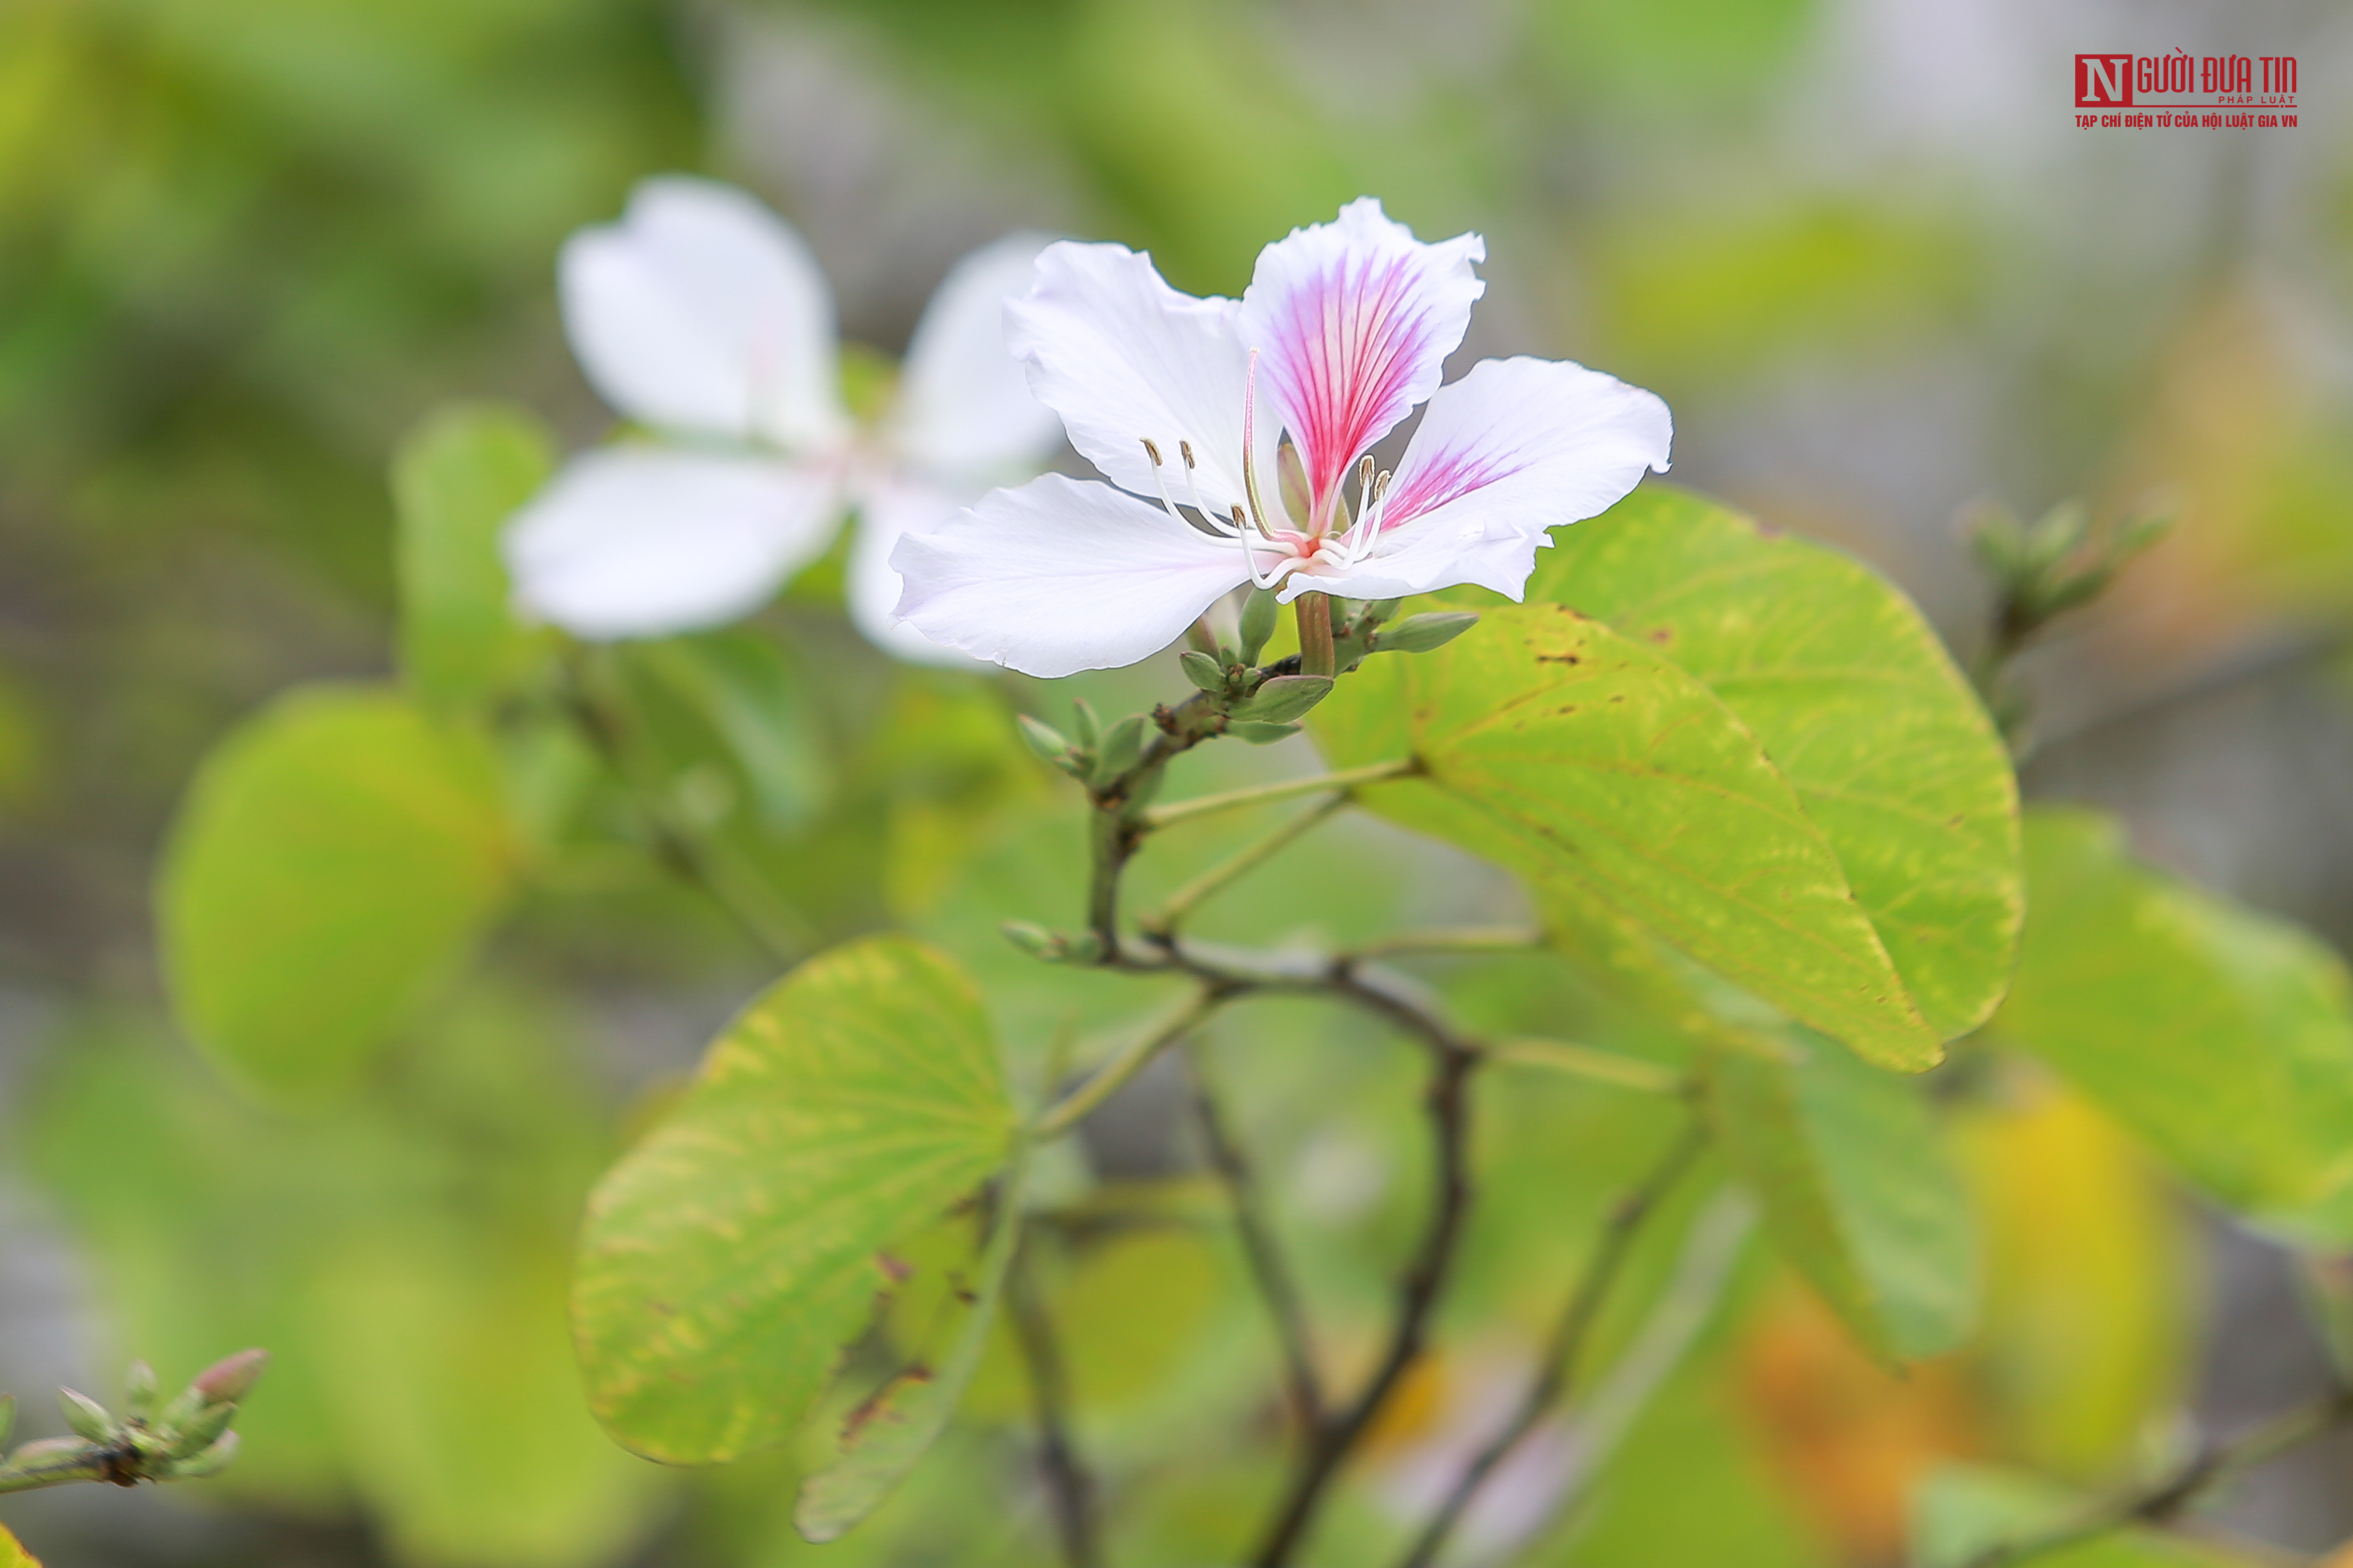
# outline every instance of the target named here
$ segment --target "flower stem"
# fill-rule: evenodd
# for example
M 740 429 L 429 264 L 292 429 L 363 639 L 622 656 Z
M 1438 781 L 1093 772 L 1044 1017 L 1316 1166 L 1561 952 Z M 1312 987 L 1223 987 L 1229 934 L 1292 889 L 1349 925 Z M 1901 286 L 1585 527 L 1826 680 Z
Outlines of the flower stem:
M 1409 758 L 1323 774 L 1241 788 L 1149 808 L 1141 814 L 1140 826 L 1149 831 L 1213 813 L 1324 791 L 1345 792 L 1358 785 L 1407 776 L 1419 771 L 1419 762 Z
M 1301 671 L 1302 675 L 1331 677 L 1336 675 L 1336 661 L 1333 632 L 1330 597 L 1323 593 L 1310 592 L 1300 595 L 1293 604 L 1300 645 Z
M 1210 984 L 1191 994 L 1171 1017 L 1131 1041 L 1085 1081 L 1046 1110 L 1034 1124 L 1031 1134 L 1042 1142 L 1069 1131 L 1169 1047 L 1185 1037 L 1233 992 Z

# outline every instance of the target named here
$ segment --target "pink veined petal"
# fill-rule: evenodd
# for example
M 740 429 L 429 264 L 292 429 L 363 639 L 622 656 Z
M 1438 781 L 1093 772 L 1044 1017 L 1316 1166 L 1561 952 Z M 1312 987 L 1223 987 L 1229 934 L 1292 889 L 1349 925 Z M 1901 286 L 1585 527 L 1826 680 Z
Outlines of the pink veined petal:
M 1073 447 L 1113 483 L 1146 497 L 1158 494 L 1145 438 L 1157 445 L 1170 497 L 1179 504 L 1190 501 L 1180 444 L 1189 441 L 1198 467 L 1192 475 L 1203 505 L 1222 518 L 1245 499 L 1240 459 L 1247 357 L 1233 332 L 1234 300 L 1187 297 L 1164 282 L 1146 256 L 1116 245 L 1060 242 L 1039 254 L 1036 287 L 1006 306 L 1007 343 L 1029 366 L 1029 383 L 1038 400 L 1060 414 Z M 1274 429 L 1264 420 L 1258 430 L 1262 481 L 1271 483 Z
M 1299 229 L 1262 250 L 1236 322 L 1243 346 L 1259 350 L 1258 394 L 1290 432 L 1302 455 L 1316 507 L 1329 507 L 1353 463 L 1439 386 L 1444 361 L 1462 342 L 1473 303 L 1485 289 L 1471 268 L 1484 258 L 1484 239 L 1473 233 L 1434 244 L 1419 243 L 1406 226 L 1386 217 L 1377 201 L 1365 196 L 1343 208 L 1335 223 Z
M 1167 646 L 1216 599 L 1248 579 L 1240 547 L 1176 521 L 1157 507 L 1104 484 L 1050 474 L 1017 489 L 995 490 L 935 530 L 904 535 L 890 560 L 907 584 L 898 608 L 902 617 L 937 641 L 1034 676 L 1049 678 L 1134 663 Z
M 501 544 L 519 603 L 526 611 L 585 637 L 602 640 L 659 636 L 723 624 L 759 607 L 799 567 L 824 552 L 838 515 L 838 491 L 825 475 L 783 463 L 697 454 L 649 446 L 620 446 L 588 452 L 569 464 L 511 521 Z
M 896 615 L 905 583 L 889 560 L 903 534 L 934 531 L 969 503 L 969 491 L 962 496 L 915 481 L 887 480 L 868 485 L 859 500 L 859 517 L 847 563 L 845 596 L 851 620 L 870 641 L 901 659 L 951 668 L 973 668 L 974 657 L 935 642 Z
M 971 480 L 975 493 L 988 483 L 1031 475 L 1061 444 L 1061 421 L 1030 395 L 1023 363 L 1007 345 L 1005 310 L 1008 300 L 1027 294 L 1037 278 L 1037 255 L 1050 241 L 1039 234 L 1016 234 L 968 254 L 948 272 L 916 326 L 903 362 L 897 404 L 890 418 L 890 435 L 901 457 L 936 478 Z
M 579 231 L 565 246 L 558 270 L 565 322 L 576 355 L 592 384 L 615 408 L 645 424 L 677 432 L 771 440 L 801 450 L 836 440 L 848 427 L 838 395 L 835 324 L 824 276 L 795 232 L 744 192 L 709 181 L 668 175 L 640 184 L 621 223 Z
M 1667 470 L 1672 423 L 1664 402 L 1650 393 L 1574 363 L 1519 357 L 1484 361 L 1433 395 L 1391 482 L 1381 515 L 1382 538 L 1366 558 L 1347 570 L 1314 565 L 1284 584 L 1285 600 L 1310 589 L 1352 597 L 1391 597 L 1472 582 L 1517 600 L 1548 528 L 1577 521 L 1604 510 L 1633 488 L 1647 469 Z

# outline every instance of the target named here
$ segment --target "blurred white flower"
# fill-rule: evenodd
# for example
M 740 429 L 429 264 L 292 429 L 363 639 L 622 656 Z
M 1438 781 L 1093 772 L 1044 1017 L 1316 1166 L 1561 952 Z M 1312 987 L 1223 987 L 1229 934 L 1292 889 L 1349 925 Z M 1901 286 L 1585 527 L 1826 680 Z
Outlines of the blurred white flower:
M 903 530 L 937 523 L 994 485 L 1032 474 L 1060 442 L 1056 418 L 1032 398 L 1004 336 L 1004 302 L 1028 288 L 1044 237 L 1016 235 L 968 255 L 947 274 L 912 337 L 892 405 L 871 428 L 857 425 L 840 401 L 834 313 L 825 279 L 798 235 L 751 196 L 728 185 L 678 176 L 642 183 L 619 223 L 575 234 L 561 256 L 560 288 L 566 330 L 585 374 L 609 404 L 659 438 L 619 442 L 579 456 L 512 519 L 504 549 L 522 606 L 584 638 L 655 637 L 723 624 L 757 608 L 799 569 L 826 552 L 846 509 L 860 519 L 849 560 L 847 596 L 853 619 L 872 640 L 902 657 L 959 664 L 965 658 L 892 621 L 902 585 L 889 558 Z
M 1668 461 L 1672 419 L 1657 396 L 1566 361 L 1489 360 L 1441 388 L 1442 363 L 1461 343 L 1482 285 L 1471 269 L 1485 250 L 1476 234 L 1425 245 L 1367 197 L 1264 248 L 1241 300 L 1187 297 L 1165 283 L 1147 258 L 1116 245 L 1055 243 L 1039 258 L 1035 289 L 1006 308 L 1008 342 L 1029 363 L 1031 390 L 1061 416 L 1072 443 L 1112 483 L 1044 477 L 904 537 L 892 560 L 908 581 L 899 613 L 936 640 L 1039 677 L 1134 663 L 1169 643 L 1211 603 L 1246 581 L 1278 589 L 1285 603 L 1308 591 L 1378 600 L 1474 582 L 1517 598 L 1549 528 L 1595 515 Z M 1375 474 L 1369 450 L 1424 402 L 1429 405 L 1394 474 Z

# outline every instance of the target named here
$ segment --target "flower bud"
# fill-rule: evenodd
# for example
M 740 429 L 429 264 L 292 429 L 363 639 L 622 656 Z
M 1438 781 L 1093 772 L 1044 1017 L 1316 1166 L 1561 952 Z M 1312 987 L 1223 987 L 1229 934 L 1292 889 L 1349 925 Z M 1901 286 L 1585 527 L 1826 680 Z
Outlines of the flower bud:
M 233 1431 L 225 1433 L 206 1448 L 188 1458 L 169 1462 L 161 1469 L 159 1479 L 195 1479 L 217 1474 L 235 1458 L 240 1445 L 239 1436 Z
M 1228 685 L 1225 668 L 1211 655 L 1194 649 L 1188 649 L 1180 655 L 1180 664 L 1187 679 L 1198 689 L 1206 692 L 1223 693 Z
M 1241 610 L 1239 631 L 1240 662 L 1247 666 L 1255 666 L 1279 622 L 1281 607 L 1277 594 L 1271 590 L 1252 588 Z
M 1307 712 L 1329 694 L 1335 682 L 1331 677 L 1309 676 L 1273 677 L 1262 681 L 1250 699 L 1229 710 L 1236 719 L 1262 722 L 1278 723 L 1294 720 Z
M 1062 950 L 1062 940 L 1057 933 L 1034 922 L 1018 920 L 1003 921 L 1000 931 L 1018 948 L 1035 957 L 1049 961 L 1060 960 Z
M 204 1371 L 192 1382 L 191 1388 L 207 1405 L 239 1403 L 258 1382 L 270 1361 L 268 1351 L 259 1348 L 249 1348 L 225 1358 Z
M 1104 734 L 1092 775 L 1092 782 L 1100 787 L 1136 766 L 1142 756 L 1147 721 L 1143 714 L 1131 714 L 1118 721 Z
M 237 1413 L 237 1405 L 231 1402 L 208 1405 L 172 1436 L 169 1458 L 176 1461 L 191 1458 L 214 1444 L 227 1430 Z
M 132 1419 L 143 1423 L 153 1417 L 158 1389 L 158 1381 L 153 1367 L 142 1360 L 133 1360 L 126 1373 L 125 1388 L 126 1415 Z
M 59 1407 L 69 1427 L 82 1437 L 93 1443 L 111 1442 L 114 1433 L 114 1422 L 108 1411 L 95 1401 L 69 1388 L 61 1388 L 57 1392 Z
M 1041 759 L 1075 776 L 1082 776 L 1085 770 L 1083 763 L 1069 741 L 1050 727 L 1028 715 L 1017 715 L 1017 726 L 1025 742 Z
M 1100 742 L 1100 726 L 1092 707 L 1082 698 L 1072 702 L 1073 730 L 1076 745 L 1081 751 L 1093 751 Z
M 1415 615 L 1378 632 L 1373 639 L 1370 651 L 1416 653 L 1430 651 L 1454 639 L 1478 622 L 1478 615 L 1467 612 L 1433 612 Z

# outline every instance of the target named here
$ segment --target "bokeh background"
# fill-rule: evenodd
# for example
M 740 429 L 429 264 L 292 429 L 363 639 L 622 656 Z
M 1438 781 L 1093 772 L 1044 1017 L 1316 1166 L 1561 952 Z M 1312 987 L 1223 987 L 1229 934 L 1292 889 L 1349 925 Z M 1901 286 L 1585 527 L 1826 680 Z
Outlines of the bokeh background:
M 585 444 L 609 425 L 566 353 L 553 298 L 554 249 L 652 172 L 701 170 L 754 188 L 801 227 L 835 281 L 845 334 L 890 356 L 949 262 L 1010 228 L 1033 227 L 1146 247 L 1179 288 L 1237 293 L 1261 243 L 1369 191 L 1426 237 L 1483 230 L 1489 289 L 1463 353 L 1572 356 L 1661 392 L 1677 413 L 1676 478 L 1863 555 L 1911 591 L 1964 658 L 1982 643 L 1989 600 L 1954 519 L 1989 496 L 2032 512 L 2071 497 L 2112 518 L 2161 491 L 2181 510 L 2176 534 L 2025 667 L 2037 708 L 2028 789 L 2120 810 L 2144 852 L 2203 883 L 2353 940 L 2353 10 L 2317 0 L 2196 5 L 2105 0 L 0 0 L 0 1387 L 111 1389 L 134 1352 L 175 1377 L 250 1340 L 280 1350 L 236 1478 L 185 1495 L 44 1494 L 5 1512 L 54 1564 L 545 1565 L 800 1563 L 768 1470 L 681 1483 L 617 1454 L 581 1414 L 559 1316 L 572 1215 L 647 1087 L 677 1071 L 765 973 L 758 956 L 687 898 L 630 881 L 536 902 L 364 1105 L 300 1116 L 248 1106 L 174 1038 L 157 979 L 148 896 L 157 848 L 196 759 L 238 717 L 298 679 L 383 675 L 391 653 L 390 455 L 415 422 L 453 396 L 514 399 Z M 2182 1409 L 2227 1426 L 2313 1387 L 2323 1362 L 2281 1254 L 2163 1186 L 2088 1109 L 2058 1097 L 1962 1137 L 1996 1231 L 1994 1318 L 2012 1337 L 1972 1363 L 1888 1379 L 1769 1282 L 1709 1352 L 1712 1382 L 1666 1402 L 1611 1503 L 1539 1552 L 1562 1565 L 1888 1563 L 1907 1483 L 1940 1457 L 1997 1452 L 2095 1479 Z M 2073 54 L 2179 49 L 2298 57 L 2302 123 L 2275 131 L 2078 131 L 2072 122 Z M 2336 1441 L 2257 1472 L 2223 1521 L 2300 1562 L 2353 1534 L 2353 1445 Z M 998 1561 L 954 1537 L 833 1551 L 839 1563 Z M 1098 1287 L 1115 1315 L 1167 1294 L 1142 1261 Z M 1098 1354 L 1113 1383 L 1163 1336 L 1150 1320 Z M 882 917 L 843 893 L 827 920 L 849 930 Z

